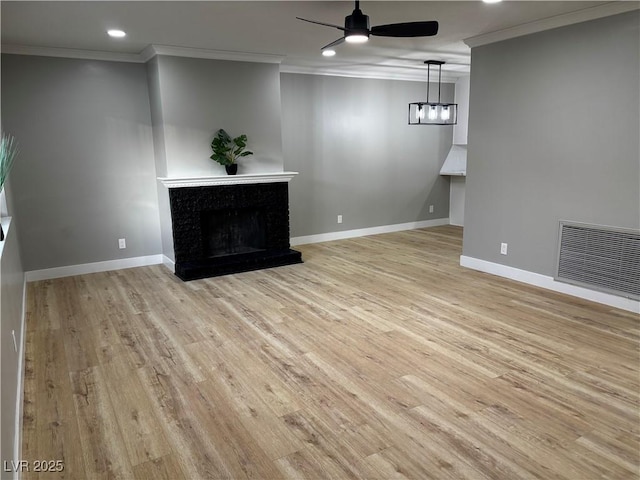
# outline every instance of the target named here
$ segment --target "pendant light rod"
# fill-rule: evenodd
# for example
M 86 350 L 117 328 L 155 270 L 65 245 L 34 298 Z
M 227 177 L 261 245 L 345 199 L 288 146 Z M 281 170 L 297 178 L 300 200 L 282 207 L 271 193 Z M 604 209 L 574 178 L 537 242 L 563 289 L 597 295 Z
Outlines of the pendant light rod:
M 442 102 L 441 101 L 441 71 L 442 65 L 446 62 L 437 60 L 427 60 L 423 62 L 427 65 L 428 69 L 427 88 L 427 102 L 429 102 L 429 95 L 430 73 L 430 65 L 437 65 L 439 69 L 438 84 L 438 103 Z
M 427 95 L 426 99 L 428 104 L 430 100 L 429 92 L 430 86 L 430 64 L 427 64 L 428 68 L 427 83 Z
M 439 67 L 438 87 L 438 103 L 441 103 L 441 64 Z

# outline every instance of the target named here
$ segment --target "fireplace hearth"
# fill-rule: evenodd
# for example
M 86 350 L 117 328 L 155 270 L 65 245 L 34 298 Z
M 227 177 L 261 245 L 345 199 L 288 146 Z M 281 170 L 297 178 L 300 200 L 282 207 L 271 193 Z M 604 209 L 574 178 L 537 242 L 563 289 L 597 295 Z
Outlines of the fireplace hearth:
M 290 249 L 289 234 L 288 184 L 283 182 L 192 186 L 169 189 L 175 259 L 175 274 L 184 281 L 267 268 L 302 263 L 300 252 Z

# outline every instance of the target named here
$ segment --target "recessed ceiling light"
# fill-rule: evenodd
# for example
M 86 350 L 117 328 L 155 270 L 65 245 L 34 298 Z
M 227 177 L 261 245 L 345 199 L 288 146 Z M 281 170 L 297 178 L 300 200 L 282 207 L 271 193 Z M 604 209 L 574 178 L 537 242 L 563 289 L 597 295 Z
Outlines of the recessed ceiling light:
M 126 34 L 124 31 L 116 29 L 111 29 L 107 31 L 107 32 L 110 37 L 117 38 L 121 38 L 126 36 Z
M 499 3 L 503 0 L 481 0 L 485 3 L 489 3 L 490 4 L 495 3 Z
M 336 55 L 336 51 L 331 49 L 324 49 L 326 50 L 322 50 L 322 55 L 326 57 L 331 57 Z

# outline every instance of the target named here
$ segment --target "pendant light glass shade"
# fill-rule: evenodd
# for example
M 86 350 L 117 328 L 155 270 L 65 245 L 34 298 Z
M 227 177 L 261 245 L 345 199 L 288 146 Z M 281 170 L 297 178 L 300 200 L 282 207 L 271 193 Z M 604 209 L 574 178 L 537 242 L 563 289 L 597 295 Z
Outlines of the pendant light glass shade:
M 416 102 L 409 104 L 409 125 L 455 125 L 457 122 L 457 104 L 439 103 Z
M 428 65 L 427 86 L 427 102 L 417 102 L 409 103 L 409 110 L 408 121 L 409 125 L 453 125 L 457 124 L 457 104 L 453 103 L 442 103 L 440 99 L 441 87 L 441 67 L 444 62 L 432 60 L 424 61 Z M 437 65 L 439 69 L 438 84 L 438 102 L 429 102 L 429 91 L 430 69 L 431 65 Z

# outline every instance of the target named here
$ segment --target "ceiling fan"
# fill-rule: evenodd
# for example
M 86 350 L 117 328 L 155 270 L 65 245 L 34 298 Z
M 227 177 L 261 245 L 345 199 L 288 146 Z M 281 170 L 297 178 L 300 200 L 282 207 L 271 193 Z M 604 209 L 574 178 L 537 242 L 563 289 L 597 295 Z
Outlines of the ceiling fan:
M 360 2 L 356 0 L 354 9 L 351 15 L 346 16 L 344 27 L 317 21 L 296 17 L 297 19 L 311 23 L 335 28 L 344 32 L 344 36 L 322 47 L 323 52 L 332 48 L 344 42 L 355 43 L 363 43 L 367 41 L 370 35 L 388 37 L 411 37 L 432 36 L 437 34 L 438 30 L 438 21 L 428 21 L 410 22 L 382 25 L 370 27 L 369 16 L 363 14 L 359 7 Z

